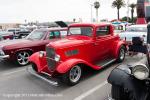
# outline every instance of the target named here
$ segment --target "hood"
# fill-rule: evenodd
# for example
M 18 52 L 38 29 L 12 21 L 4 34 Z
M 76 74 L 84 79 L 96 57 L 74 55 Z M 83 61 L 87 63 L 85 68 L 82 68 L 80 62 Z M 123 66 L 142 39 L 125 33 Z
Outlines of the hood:
M 50 45 L 56 48 L 63 48 L 73 46 L 81 45 L 85 43 L 85 41 L 87 41 L 91 40 L 91 38 L 83 36 L 69 36 L 67 37 L 57 41 L 51 42 L 47 45 L 49 46 Z
M 128 41 L 132 41 L 132 37 L 143 37 L 143 35 L 145 35 L 144 40 L 145 42 L 147 38 L 146 39 L 147 35 L 147 32 L 123 32 L 119 34 L 120 38 L 123 39 L 126 37 L 127 42 Z
M 55 21 L 55 23 L 61 27 L 68 27 L 68 26 L 65 22 L 61 21 Z
M 32 40 L 22 39 L 16 39 L 12 40 L 4 40 L 0 42 L 0 48 L 2 48 L 6 46 L 18 46 L 28 43 L 32 42 L 30 41 Z

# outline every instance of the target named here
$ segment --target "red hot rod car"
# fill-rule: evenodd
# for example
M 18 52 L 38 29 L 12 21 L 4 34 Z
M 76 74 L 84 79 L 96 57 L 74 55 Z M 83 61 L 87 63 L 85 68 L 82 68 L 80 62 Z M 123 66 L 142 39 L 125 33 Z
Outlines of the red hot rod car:
M 58 81 L 53 81 L 49 79 L 51 76 L 52 80 L 54 78 L 60 78 L 66 83 L 69 85 L 74 85 L 78 83 L 80 81 L 83 69 L 83 67 L 90 67 L 96 70 L 99 70 L 103 68 L 109 64 L 115 61 L 121 62 L 125 59 L 125 54 L 126 46 L 124 42 L 120 40 L 119 36 L 115 35 L 114 34 L 114 30 L 112 25 L 108 23 L 94 24 L 79 24 L 75 23 L 77 24 L 73 24 L 68 27 L 68 36 L 65 38 L 57 41 L 51 42 L 46 46 L 46 52 L 44 51 L 37 52 L 30 56 L 29 60 L 32 64 L 32 67 L 28 67 L 28 71 L 32 74 L 40 78 L 45 80 L 50 83 L 54 85 L 58 85 Z M 49 77 L 47 80 L 47 76 Z
M 22 66 L 27 65 L 29 61 L 28 62 L 28 57 L 35 52 L 42 51 L 40 50 L 45 50 L 45 45 L 49 43 L 51 41 L 60 39 L 62 36 L 63 35 L 67 34 L 67 28 L 51 28 L 47 29 L 38 29 L 32 32 L 24 39 L 5 40 L 0 42 L 0 60 L 11 60 L 17 62 L 17 64 L 21 65 Z

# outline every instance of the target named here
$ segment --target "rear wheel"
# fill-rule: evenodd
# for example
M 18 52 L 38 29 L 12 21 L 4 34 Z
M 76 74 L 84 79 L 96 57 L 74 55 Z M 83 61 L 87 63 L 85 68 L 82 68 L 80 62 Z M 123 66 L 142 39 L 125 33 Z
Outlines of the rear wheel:
M 20 51 L 22 52 L 18 52 L 16 55 L 17 64 L 21 65 L 19 66 L 24 66 L 28 64 L 29 62 L 28 58 L 30 57 L 30 53 L 26 51 Z
M 78 65 L 76 65 L 72 67 L 62 78 L 63 82 L 67 84 L 68 85 L 72 86 L 77 84 L 80 80 L 82 75 L 82 70 L 80 66 Z
M 120 48 L 117 60 L 119 62 L 123 62 L 125 58 L 125 47 L 124 46 L 120 46 L 122 47 Z

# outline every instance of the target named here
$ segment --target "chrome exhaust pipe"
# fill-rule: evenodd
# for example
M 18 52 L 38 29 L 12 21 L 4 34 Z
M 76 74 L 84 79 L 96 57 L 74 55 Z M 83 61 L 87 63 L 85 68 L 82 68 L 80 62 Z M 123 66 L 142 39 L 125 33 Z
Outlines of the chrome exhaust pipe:
M 34 71 L 32 67 L 27 67 L 26 69 L 30 74 L 35 76 L 47 82 L 51 85 L 55 86 L 59 86 L 58 83 L 58 82 L 48 79 L 45 77 L 41 75 L 40 75 L 35 71 Z M 42 74 L 47 76 L 51 78 L 51 76 L 47 73 L 42 73 Z

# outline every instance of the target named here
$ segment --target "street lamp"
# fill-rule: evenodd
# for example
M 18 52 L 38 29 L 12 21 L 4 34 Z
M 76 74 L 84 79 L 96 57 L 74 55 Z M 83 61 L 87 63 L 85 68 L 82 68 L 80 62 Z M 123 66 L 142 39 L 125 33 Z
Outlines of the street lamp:
M 91 22 L 93 22 L 93 9 L 92 9 L 94 5 L 93 4 L 89 4 L 91 5 Z
M 97 1 L 95 1 L 94 4 L 94 6 L 96 10 L 96 20 L 98 23 L 98 8 L 100 7 L 100 3 Z

